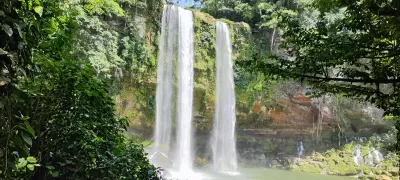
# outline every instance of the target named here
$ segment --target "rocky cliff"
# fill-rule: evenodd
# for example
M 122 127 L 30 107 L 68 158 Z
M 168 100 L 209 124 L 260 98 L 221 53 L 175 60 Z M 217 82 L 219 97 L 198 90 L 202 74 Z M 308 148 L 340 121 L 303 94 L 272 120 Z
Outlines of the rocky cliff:
M 350 137 L 364 136 L 387 131 L 387 125 L 381 121 L 382 112 L 372 106 L 336 96 L 326 96 L 312 99 L 306 96 L 307 87 L 297 82 L 270 83 L 268 88 L 263 88 L 258 92 L 250 91 L 246 89 L 257 76 L 241 71 L 240 68 L 235 68 L 235 75 L 237 103 L 237 135 L 239 152 L 245 157 L 248 152 L 264 154 L 264 152 L 273 153 L 294 154 L 297 141 L 303 141 L 310 149 L 314 149 L 318 142 L 318 148 L 325 148 L 334 146 Z M 137 132 L 142 132 L 145 137 L 151 138 L 155 115 L 156 65 L 158 40 L 162 10 L 159 5 L 146 6 L 147 10 L 135 11 L 128 6 L 123 8 L 127 11 L 136 12 L 129 14 L 132 23 L 135 27 L 131 33 L 137 35 L 136 42 L 129 42 L 144 45 L 133 49 L 134 53 L 143 46 L 146 57 L 150 63 L 145 69 L 124 70 L 120 79 L 113 81 L 115 85 L 115 98 L 117 106 L 117 115 L 129 118 L 132 128 Z M 194 69 L 195 73 L 194 96 L 194 116 L 197 133 L 201 135 L 198 143 L 205 149 L 213 120 L 215 99 L 215 21 L 224 21 L 229 25 L 233 47 L 233 60 L 236 62 L 253 58 L 257 44 L 254 43 L 251 30 L 247 24 L 233 22 L 223 19 L 216 19 L 207 14 L 191 9 L 194 15 L 194 26 L 195 36 L 194 42 L 195 60 Z M 124 29 L 127 22 L 116 19 L 112 19 L 107 22 L 114 25 L 113 29 Z M 141 56 L 132 56 L 136 58 Z

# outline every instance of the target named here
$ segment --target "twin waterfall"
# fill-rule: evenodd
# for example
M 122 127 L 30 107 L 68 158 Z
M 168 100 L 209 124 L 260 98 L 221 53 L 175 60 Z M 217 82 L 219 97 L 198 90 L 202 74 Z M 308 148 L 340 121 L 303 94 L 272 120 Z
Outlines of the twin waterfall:
M 162 20 L 162 27 L 159 45 L 159 53 L 157 75 L 156 110 L 156 123 L 154 136 L 155 140 L 150 158 L 151 162 L 157 166 L 161 166 L 176 172 L 191 172 L 194 158 L 193 145 L 193 117 L 192 113 L 193 95 L 193 80 L 194 72 L 193 68 L 194 58 L 193 52 L 194 47 L 193 38 L 193 15 L 191 11 L 175 6 L 165 5 Z M 216 73 L 216 103 L 214 124 L 211 141 L 212 146 L 214 169 L 218 171 L 235 171 L 237 167 L 235 136 L 235 100 L 233 74 L 231 54 L 232 52 L 228 27 L 225 23 L 217 22 L 216 25 L 217 36 L 216 45 Z

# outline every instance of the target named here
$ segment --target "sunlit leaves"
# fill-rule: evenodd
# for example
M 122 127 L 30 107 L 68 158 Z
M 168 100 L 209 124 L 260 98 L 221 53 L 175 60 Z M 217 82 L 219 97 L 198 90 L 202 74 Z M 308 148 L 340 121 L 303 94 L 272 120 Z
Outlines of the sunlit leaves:
M 34 169 L 34 165 L 30 164 L 28 164 L 27 167 L 30 171 L 33 171 Z
M 11 37 L 13 35 L 13 31 L 11 27 L 7 24 L 2 24 L 1 26 L 3 31 L 5 31 L 8 35 L 9 36 Z
M 261 13 L 261 11 L 272 12 L 276 9 L 276 5 L 272 3 L 264 2 L 260 3 L 257 5 L 257 7 L 260 11 Z
M 5 54 L 9 53 L 1 48 L 0 49 L 0 55 L 7 55 Z
M 31 156 L 29 156 L 28 158 L 27 156 L 27 161 L 30 163 L 36 163 L 37 162 L 36 158 L 35 158 Z
M 297 17 L 284 16 L 283 23 L 279 23 L 279 27 L 284 30 L 282 47 L 287 55 L 291 57 L 276 57 L 277 64 L 267 64 L 263 65 L 262 71 L 272 74 L 279 74 L 285 77 L 293 77 L 305 80 L 325 92 L 338 93 L 344 93 L 349 96 L 374 103 L 379 107 L 385 109 L 387 113 L 400 113 L 395 103 L 400 97 L 395 89 L 399 85 L 398 76 L 395 72 L 399 67 L 396 60 L 400 55 L 400 51 L 396 43 L 398 39 L 398 26 L 394 26 L 399 22 L 392 15 L 392 7 L 388 8 L 376 6 L 379 2 L 374 0 L 358 2 L 354 1 L 344 1 L 328 0 L 331 4 L 319 4 L 322 0 L 314 4 L 317 8 L 307 7 L 303 10 L 301 16 Z
M 259 23 L 259 27 L 265 27 L 276 28 L 280 22 L 281 22 L 283 17 L 293 17 L 297 16 L 297 12 L 287 9 L 284 7 L 280 7 L 274 4 L 270 3 L 260 3 L 257 7 L 259 10 L 262 21 Z
M 235 7 L 235 11 L 242 15 L 245 19 L 250 20 L 252 19 L 253 15 L 253 9 L 249 4 L 245 3 L 241 4 L 240 4 Z
M 38 164 L 36 164 L 37 162 L 36 158 L 30 156 L 26 158 L 19 158 L 16 164 L 15 165 L 15 169 L 14 171 L 22 173 L 25 173 L 27 169 L 30 171 L 34 171 L 35 167 L 41 166 Z
M 32 8 L 34 9 L 34 11 L 41 17 L 43 13 L 43 7 L 41 6 L 36 6 Z
M 18 164 L 16 166 L 17 170 L 18 169 L 25 167 L 27 164 L 27 163 L 26 159 L 22 158 L 21 158 L 19 159 L 18 160 Z
M 97 15 L 106 14 L 110 15 L 114 14 L 118 16 L 122 16 L 124 15 L 124 11 L 123 10 L 119 5 L 118 3 L 113 0 L 87 0 L 84 5 L 84 9 L 88 12 L 89 15 Z

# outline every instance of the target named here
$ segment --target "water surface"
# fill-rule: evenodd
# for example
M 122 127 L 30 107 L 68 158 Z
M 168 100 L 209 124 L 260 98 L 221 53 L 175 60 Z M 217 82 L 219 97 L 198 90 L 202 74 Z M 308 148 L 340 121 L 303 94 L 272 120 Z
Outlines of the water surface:
M 188 179 L 214 180 L 355 180 L 351 177 L 339 176 L 333 176 L 301 172 L 295 172 L 282 170 L 262 168 L 239 168 L 239 172 L 235 173 L 231 172 L 223 173 L 214 172 L 208 169 L 204 169 L 195 173 Z M 177 178 L 170 178 L 175 180 Z

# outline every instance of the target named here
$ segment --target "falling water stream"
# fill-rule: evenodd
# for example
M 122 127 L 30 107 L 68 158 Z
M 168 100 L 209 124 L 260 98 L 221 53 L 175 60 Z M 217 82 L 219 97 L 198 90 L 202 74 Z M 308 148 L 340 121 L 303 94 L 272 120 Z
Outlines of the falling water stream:
M 214 122 L 212 138 L 213 164 L 215 170 L 220 171 L 235 172 L 237 169 L 236 144 L 235 135 L 235 125 L 236 121 L 235 106 L 235 96 L 233 75 L 232 54 L 232 48 L 231 46 L 229 30 L 226 24 L 222 22 L 216 22 L 216 33 L 217 37 L 216 44 L 216 96 L 216 102 Z
M 165 5 L 162 20 L 162 30 L 160 38 L 157 77 L 156 108 L 156 116 L 155 141 L 150 159 L 154 165 L 171 168 L 177 172 L 186 172 L 191 171 L 193 158 L 192 151 L 192 115 L 193 93 L 193 21 L 192 12 L 176 6 L 171 6 Z M 176 140 L 172 146 L 171 137 L 174 119 L 176 122 Z M 162 155 L 167 162 L 160 162 L 160 155 Z
M 177 9 L 173 6 L 172 7 L 166 6 L 163 13 L 162 20 L 162 27 L 159 45 L 159 55 L 157 69 L 157 79 L 156 102 L 156 115 L 155 136 L 154 134 L 155 141 L 153 147 L 153 153 L 150 159 L 154 161 L 153 157 L 158 153 L 162 153 L 166 158 L 169 158 L 172 121 L 172 111 L 173 103 L 172 99 L 173 93 L 173 62 L 175 58 L 174 50 L 176 45 L 177 31 L 177 12 L 176 14 Z M 157 163 L 154 164 L 158 165 Z
M 177 130 L 177 144 L 175 160 L 176 164 L 176 168 L 181 172 L 191 171 L 193 158 L 192 151 L 192 115 L 193 93 L 193 30 L 193 16 L 191 11 L 178 8 L 179 20 L 179 33 L 178 64 L 178 87 Z

